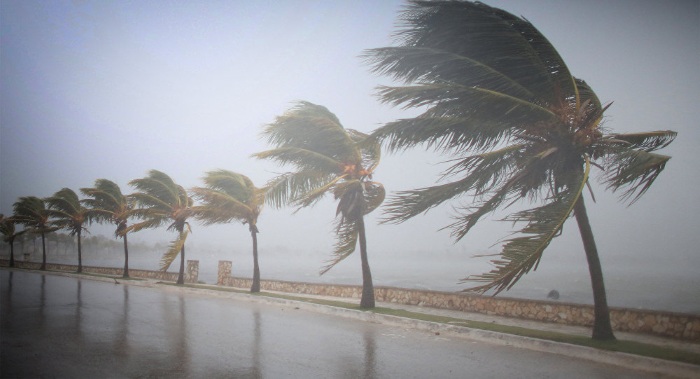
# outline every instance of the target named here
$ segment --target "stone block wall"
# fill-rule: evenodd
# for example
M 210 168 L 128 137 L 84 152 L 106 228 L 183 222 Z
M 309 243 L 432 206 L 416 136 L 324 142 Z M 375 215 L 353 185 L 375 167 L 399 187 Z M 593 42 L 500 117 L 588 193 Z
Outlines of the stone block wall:
M 594 308 L 589 305 L 484 296 L 462 293 L 429 291 L 388 287 L 375 287 L 375 299 L 380 302 L 387 302 L 480 313 L 492 315 L 580 326 L 592 326 L 594 318 Z M 700 341 L 700 315 L 618 308 L 610 308 L 611 322 L 614 330 L 626 332 L 643 333 L 693 341 Z M 279 281 L 271 280 L 261 280 L 261 290 L 361 299 L 362 286 Z M 238 288 L 250 288 L 253 280 L 246 278 L 235 278 L 230 276 L 231 261 L 220 261 L 218 284 Z
M 129 273 L 130 277 L 135 278 L 152 279 L 176 282 L 178 277 L 179 273 L 165 272 L 158 270 L 148 270 L 134 269 L 130 268 Z M 106 275 L 119 276 L 123 275 L 123 268 L 100 267 L 83 265 L 83 272 L 88 273 Z M 186 283 L 197 283 L 199 271 L 199 260 L 188 260 L 184 278 Z M 46 270 L 73 272 L 77 272 L 77 265 L 58 264 L 52 263 L 46 263 Z M 39 270 L 42 263 L 35 262 L 19 261 L 15 260 L 15 267 L 20 268 Z M 9 261 L 5 260 L 0 260 L 0 266 L 5 267 L 9 267 Z

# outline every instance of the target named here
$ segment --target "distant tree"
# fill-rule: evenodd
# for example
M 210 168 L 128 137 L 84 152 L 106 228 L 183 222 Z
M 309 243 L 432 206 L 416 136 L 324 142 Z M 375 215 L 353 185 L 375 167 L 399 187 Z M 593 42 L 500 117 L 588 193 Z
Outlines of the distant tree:
M 185 250 L 185 242 L 191 229 L 187 220 L 194 215 L 192 199 L 184 188 L 176 183 L 166 174 L 157 170 L 151 170 L 146 177 L 130 181 L 129 184 L 138 190 L 134 193 L 127 196 L 135 201 L 135 207 L 133 215 L 144 220 L 127 227 L 123 234 L 133 231 L 137 231 L 147 228 L 154 228 L 170 222 L 167 230 L 174 230 L 178 233 L 178 237 L 170 243 L 168 250 L 161 259 L 161 270 L 166 271 L 179 253 L 181 260 L 177 284 L 184 284 Z
M 117 184 L 107 179 L 97 179 L 94 184 L 94 187 L 81 189 L 82 193 L 89 198 L 83 200 L 84 204 L 93 210 L 93 219 L 99 223 L 110 222 L 116 225 L 115 233 L 115 237 L 123 239 L 124 262 L 123 277 L 128 279 L 129 275 L 129 256 L 127 234 L 128 219 L 130 218 L 134 208 L 133 204 L 121 191 Z
M 226 170 L 208 171 L 203 179 L 206 187 L 196 187 L 192 189 L 193 196 L 201 201 L 202 205 L 197 207 L 197 218 L 201 219 L 205 224 L 226 223 L 236 220 L 248 225 L 252 240 L 253 248 L 253 276 L 251 292 L 260 292 L 260 272 L 258 258 L 258 252 L 257 235 L 259 231 L 257 225 L 257 220 L 264 203 L 265 189 L 257 188 L 247 176 Z
M 601 266 L 583 199 L 584 188 L 588 185 L 591 165 L 602 170 L 602 182 L 614 191 L 624 189 L 623 198 L 634 202 L 649 188 L 670 158 L 652 152 L 669 144 L 677 134 L 671 131 L 627 134 L 610 134 L 600 126 L 606 107 L 585 82 L 572 76 L 564 62 L 549 41 L 528 21 L 482 3 L 443 1 L 411 1 L 402 15 L 402 27 L 397 34 L 398 46 L 368 50 L 364 55 L 375 71 L 406 82 L 407 86 L 383 87 L 378 91 L 383 102 L 409 107 L 421 107 L 426 110 L 419 116 L 388 123 L 372 133 L 394 152 L 421 144 L 456 156 L 445 177 L 460 177 L 453 182 L 400 193 L 387 204 L 388 221 L 401 222 L 425 212 L 450 199 L 467 194 L 476 196 L 476 204 L 458 209 L 457 221 L 450 225 L 456 240 L 463 238 L 482 216 L 522 199 L 545 202 L 542 206 L 514 213 L 506 220 L 526 224 L 518 236 L 506 240 L 500 257 L 492 261 L 496 267 L 488 273 L 463 279 L 486 283 L 466 290 L 482 293 L 492 289 L 497 294 L 512 287 L 523 275 L 536 268 L 546 247 L 562 230 L 564 223 L 573 212 L 578 224 L 590 270 L 595 304 L 594 339 L 614 339 L 610 321 Z
M 6 217 L 0 213 L 0 232 L 3 236 L 3 241 L 10 245 L 10 258 L 9 267 L 15 267 L 14 254 L 14 242 L 17 237 L 23 234 L 27 230 L 16 231 L 15 224 L 16 226 L 16 220 L 12 217 Z
M 42 259 L 41 270 L 46 270 L 46 234 L 54 231 L 58 229 L 50 225 L 49 217 L 49 212 L 43 200 L 34 196 L 29 196 L 25 197 L 20 197 L 18 201 L 13 204 L 14 216 L 16 223 L 24 225 L 29 232 L 35 233 L 41 235 L 42 245 Z
M 281 164 L 293 164 L 297 170 L 279 176 L 271 181 L 266 196 L 267 201 L 277 207 L 288 204 L 301 208 L 313 205 L 329 192 L 338 202 L 336 216 L 340 215 L 337 225 L 338 240 L 335 246 L 334 257 L 321 271 L 321 275 L 355 251 L 359 238 L 363 281 L 363 291 L 360 305 L 364 308 L 373 308 L 375 303 L 372 279 L 367 253 L 364 216 L 378 207 L 384 199 L 385 189 L 380 183 L 372 181 L 372 173 L 379 163 L 381 148 L 375 141 L 367 140 L 364 133 L 344 128 L 336 116 L 325 107 L 307 102 L 301 102 L 265 128 L 263 133 L 275 148 L 255 154 L 257 158 L 274 160 Z
M 77 239 L 78 263 L 77 273 L 82 273 L 82 249 L 81 238 L 83 231 L 87 231 L 84 225 L 89 219 L 91 211 L 82 205 L 76 193 L 72 190 L 68 188 L 63 188 L 57 192 L 52 196 L 45 199 L 49 214 L 52 219 L 51 224 L 59 229 L 66 229 L 70 236 L 75 236 Z

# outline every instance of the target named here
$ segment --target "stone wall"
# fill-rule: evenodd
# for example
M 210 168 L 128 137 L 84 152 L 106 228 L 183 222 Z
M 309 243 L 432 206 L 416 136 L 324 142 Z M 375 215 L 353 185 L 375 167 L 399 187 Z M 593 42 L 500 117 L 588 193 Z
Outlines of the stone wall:
M 177 281 L 179 273 L 165 272 L 158 270 L 147 270 L 135 269 L 129 268 L 129 276 L 133 278 L 153 279 L 173 282 Z M 116 276 L 123 276 L 123 268 L 99 267 L 83 265 L 83 272 L 87 273 Z M 199 260 L 188 260 L 184 278 L 186 283 L 197 283 L 199 271 Z M 45 269 L 54 271 L 77 272 L 77 265 L 58 264 L 52 263 L 47 263 Z M 15 267 L 19 268 L 39 270 L 42 264 L 38 262 L 31 262 L 15 260 Z M 5 267 L 9 266 L 9 260 L 0 260 L 0 266 Z
M 485 314 L 564 324 L 592 327 L 594 317 L 593 307 L 588 305 L 484 296 L 462 293 L 417 290 L 388 287 L 375 287 L 375 299 L 378 301 L 481 313 Z M 626 332 L 643 333 L 693 341 L 700 341 L 700 315 L 618 308 L 610 308 L 611 322 L 614 330 Z M 267 280 L 261 280 L 261 290 L 315 295 L 354 298 L 360 299 L 362 290 L 361 286 L 324 284 Z M 230 277 L 231 261 L 219 261 L 218 285 L 240 288 L 251 288 L 251 279 Z

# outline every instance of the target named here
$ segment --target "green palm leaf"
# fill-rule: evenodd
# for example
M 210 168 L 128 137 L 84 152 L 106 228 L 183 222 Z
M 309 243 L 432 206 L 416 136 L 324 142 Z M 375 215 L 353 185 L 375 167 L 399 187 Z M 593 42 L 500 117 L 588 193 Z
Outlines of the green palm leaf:
M 185 244 L 187 237 L 189 233 L 189 230 L 184 230 L 178 234 L 178 238 L 170 243 L 168 249 L 165 254 L 161 257 L 160 266 L 160 270 L 167 271 L 172 263 L 181 252 Z
M 486 282 L 485 285 L 469 288 L 464 291 L 483 293 L 494 288 L 494 295 L 511 288 L 521 277 L 537 266 L 545 249 L 560 231 L 571 213 L 587 182 L 590 167 L 587 163 L 585 172 L 578 176 L 571 179 L 571 187 L 567 187 L 565 191 L 559 192 L 546 204 L 540 207 L 518 212 L 505 219 L 514 223 L 523 222 L 529 223 L 520 232 L 523 236 L 507 239 L 499 258 L 491 261 L 495 268 L 488 273 L 480 275 L 467 277 L 460 282 L 464 283 L 469 281 Z

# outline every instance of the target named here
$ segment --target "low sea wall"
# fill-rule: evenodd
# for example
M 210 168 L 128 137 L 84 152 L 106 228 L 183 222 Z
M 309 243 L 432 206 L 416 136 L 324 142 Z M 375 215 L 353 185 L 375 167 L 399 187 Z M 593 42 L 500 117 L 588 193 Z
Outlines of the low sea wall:
M 133 278 L 153 279 L 176 282 L 178 278 L 178 273 L 159 271 L 161 270 L 149 270 L 135 269 L 129 268 L 129 276 Z M 97 274 L 115 276 L 123 276 L 123 267 L 119 268 L 89 266 L 83 265 L 82 268 L 83 273 Z M 186 283 L 197 283 L 199 274 L 199 260 L 188 260 L 186 266 L 184 279 Z M 47 262 L 46 269 L 54 271 L 77 272 L 77 265 L 60 264 Z M 28 269 L 39 270 L 42 263 L 15 260 L 15 267 L 19 268 Z M 0 260 L 0 266 L 5 267 L 9 266 L 9 260 Z
M 484 296 L 464 293 L 430 291 L 378 286 L 374 288 L 376 301 L 413 305 L 469 312 L 547 322 L 591 327 L 594 319 L 594 310 L 592 306 L 578 304 Z M 613 329 L 617 331 L 650 334 L 692 341 L 700 341 L 700 315 L 612 307 L 609 312 Z M 362 286 L 330 284 L 323 284 L 269 280 L 261 280 L 261 290 L 361 299 Z M 219 261 L 217 281 L 218 285 L 247 289 L 251 287 L 252 279 L 231 277 L 231 261 Z

